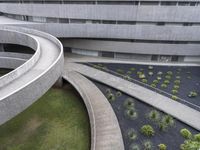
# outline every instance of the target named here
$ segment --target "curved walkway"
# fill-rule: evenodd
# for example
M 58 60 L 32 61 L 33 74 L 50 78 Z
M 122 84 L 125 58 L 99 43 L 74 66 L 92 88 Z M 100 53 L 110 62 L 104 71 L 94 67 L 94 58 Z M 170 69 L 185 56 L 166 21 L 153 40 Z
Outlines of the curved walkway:
M 124 150 L 124 146 L 122 137 L 120 129 L 117 118 L 112 108 L 107 99 L 95 85 L 90 81 L 86 78 L 80 74 L 76 72 L 68 70 L 66 70 L 64 75 L 63 78 L 70 82 L 76 89 L 80 94 L 83 99 L 88 111 L 89 116 L 90 120 L 91 132 L 91 150 Z
M 166 113 L 171 115 L 181 121 L 191 126 L 200 131 L 200 112 L 193 109 L 185 105 L 175 101 L 172 101 L 171 99 L 164 96 L 155 92 L 133 83 L 123 79 L 110 74 L 90 67 L 81 64 L 71 63 L 65 63 L 65 69 L 68 69 L 76 71 L 86 76 L 91 78 L 108 85 L 117 89 L 146 103 L 153 106 L 158 109 L 161 110 Z
M 12 36 L 16 36 L 16 42 L 21 36 L 23 34 L 36 40 L 39 44 L 40 54 L 37 60 L 32 63 L 35 63 L 30 66 L 26 66 L 24 73 L 20 73 L 20 71 L 24 72 L 18 68 L 3 76 L 0 79 L 4 78 L 5 79 L 9 78 L 10 82 L 8 83 L 6 82 L 0 89 L 0 124 L 2 124 L 24 110 L 47 91 L 56 81 L 60 77 L 62 73 L 63 67 L 64 62 L 62 45 L 57 39 L 50 35 L 39 31 L 28 29 L 11 27 L 7 27 L 3 26 L 0 29 L 5 31 L 4 32 L 8 31 Z M 9 76 L 9 74 L 13 74 L 11 73 L 15 72 L 14 76 Z M 31 45 L 30 41 L 26 42 L 29 44 Z

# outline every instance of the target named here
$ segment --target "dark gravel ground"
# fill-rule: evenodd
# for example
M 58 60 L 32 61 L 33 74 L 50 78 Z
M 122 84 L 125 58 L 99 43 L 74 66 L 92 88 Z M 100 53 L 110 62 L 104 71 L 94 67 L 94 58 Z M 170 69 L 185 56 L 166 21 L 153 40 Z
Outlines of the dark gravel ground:
M 191 107 L 199 111 L 200 111 L 200 67 L 196 67 L 168 66 L 162 66 L 150 65 L 154 67 L 153 68 L 152 70 L 148 69 L 149 65 L 145 65 L 127 64 L 116 64 L 108 63 L 110 64 L 104 63 L 85 63 L 85 64 L 90 66 L 96 64 L 94 65 L 100 64 L 107 68 L 115 72 L 119 69 L 123 70 L 124 72 L 123 74 L 127 75 L 127 72 L 131 70 L 129 69 L 135 67 L 135 71 L 132 72 L 129 76 L 134 79 L 141 81 L 142 80 L 138 78 L 137 71 L 139 71 L 143 70 L 143 71 L 146 76 L 147 81 L 148 79 L 148 84 L 151 85 L 152 81 L 156 79 L 158 71 L 159 72 L 163 72 L 162 78 L 157 85 L 157 89 L 158 88 L 168 93 L 172 94 L 172 90 L 174 85 L 173 81 L 176 80 L 176 77 L 179 76 L 181 81 L 180 88 L 178 94 L 176 95 L 187 102 L 185 102 L 181 100 L 178 100 L 178 101 Z M 167 88 L 162 88 L 161 85 L 165 79 L 166 73 L 166 72 L 170 71 L 174 72 L 173 73 L 170 83 Z M 188 95 L 190 91 L 196 91 L 198 94 L 198 96 L 193 98 L 189 98 Z M 154 74 L 152 76 L 148 75 L 148 71 L 149 73 L 151 70 Z M 171 96 L 164 94 L 166 93 L 160 93 L 162 94 L 171 98 Z M 156 90 L 150 87 L 146 87 L 152 90 L 156 91 Z M 114 75 L 122 77 L 122 76 L 114 74 Z M 191 79 L 187 78 L 191 76 Z M 111 73 L 108 71 L 107 71 L 107 72 Z M 107 70 L 102 70 L 105 71 Z
M 152 110 L 156 110 L 153 107 L 137 99 L 131 97 L 123 93 L 122 92 L 122 96 L 116 97 L 115 101 L 112 101 L 111 104 L 115 112 L 118 119 L 123 136 L 124 143 L 125 145 L 125 149 L 128 150 L 131 144 L 134 143 L 139 145 L 141 150 L 145 148 L 142 146 L 143 142 L 147 140 L 152 142 L 154 146 L 152 150 L 158 150 L 157 145 L 161 143 L 163 143 L 167 145 L 167 150 L 179 150 L 180 144 L 184 143 L 184 138 L 180 135 L 180 131 L 183 127 L 188 129 L 194 134 L 198 133 L 198 131 L 191 127 L 177 120 L 175 120 L 175 126 L 171 127 L 170 127 L 165 131 L 160 131 L 157 124 L 147 118 L 146 115 Z M 129 119 L 125 117 L 124 112 L 125 108 L 124 107 L 124 102 L 127 98 L 131 98 L 134 99 L 135 106 L 136 112 L 137 110 L 138 115 L 137 119 L 133 120 L 129 120 Z M 155 135 L 152 137 L 147 137 L 140 133 L 140 129 L 144 124 L 148 124 L 152 125 L 155 130 Z M 117 90 L 95 81 L 93 81 L 100 90 L 106 95 L 106 91 L 107 89 L 111 89 L 112 93 L 116 95 Z M 137 132 L 137 139 L 133 141 L 129 141 L 131 140 L 127 137 L 127 130 L 129 129 L 132 128 L 136 130 Z M 159 111 L 161 115 L 162 116 L 167 115 L 162 112 Z

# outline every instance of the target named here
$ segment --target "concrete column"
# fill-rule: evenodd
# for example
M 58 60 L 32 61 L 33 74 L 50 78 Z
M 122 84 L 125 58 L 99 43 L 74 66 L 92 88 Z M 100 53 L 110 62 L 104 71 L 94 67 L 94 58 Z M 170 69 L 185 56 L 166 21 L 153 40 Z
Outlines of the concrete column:
M 63 85 L 63 79 L 61 75 L 54 85 L 54 87 L 56 87 L 61 88 Z
M 0 44 L 0 52 L 3 52 L 4 50 L 3 44 Z

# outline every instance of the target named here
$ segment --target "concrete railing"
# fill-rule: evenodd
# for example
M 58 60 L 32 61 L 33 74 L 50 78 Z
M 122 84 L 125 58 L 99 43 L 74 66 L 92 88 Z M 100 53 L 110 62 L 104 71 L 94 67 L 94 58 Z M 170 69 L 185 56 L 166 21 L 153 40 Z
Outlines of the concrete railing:
M 24 46 L 26 46 L 30 47 L 30 46 L 31 45 L 35 45 L 31 47 L 34 47 L 36 52 L 35 53 L 28 61 L 14 70 L 5 75 L 1 77 L 0 78 L 0 88 L 11 82 L 16 79 L 22 75 L 34 66 L 37 62 L 40 56 L 40 45 L 38 41 L 32 37 L 29 36 L 23 33 L 13 30 L 5 30 L 4 28 L 0 28 L 0 34 L 3 30 L 4 33 L 6 32 L 11 33 L 15 33 L 13 34 L 18 36 L 12 36 L 11 38 L 9 34 L 6 38 L 5 35 L 5 33 L 4 35 L 5 41 L 2 42 L 8 43 L 8 41 L 12 43 L 16 43 L 16 38 L 22 38 L 22 39 L 26 38 L 27 41 L 24 43 L 28 44 Z M 7 42 L 6 39 L 9 39 Z M 31 44 L 29 45 L 30 42 Z

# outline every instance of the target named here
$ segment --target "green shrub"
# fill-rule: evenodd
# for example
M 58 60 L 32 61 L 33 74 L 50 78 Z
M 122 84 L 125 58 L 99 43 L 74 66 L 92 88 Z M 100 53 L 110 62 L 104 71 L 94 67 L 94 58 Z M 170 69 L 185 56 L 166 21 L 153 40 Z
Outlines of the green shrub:
M 125 115 L 128 119 L 133 120 L 135 120 L 138 116 L 138 114 L 134 108 L 130 108 L 130 109 L 125 110 Z
M 147 83 L 148 82 L 147 79 L 143 79 L 141 80 L 143 83 Z
M 181 79 L 181 77 L 180 76 L 176 76 L 176 79 Z
M 190 140 L 185 140 L 183 145 L 182 143 L 180 146 L 180 148 L 182 150 L 199 150 L 200 148 L 200 142 L 192 140 L 193 139 L 188 139 Z
M 163 79 L 159 76 L 158 75 L 157 80 L 161 80 Z
M 200 142 L 200 132 L 199 134 L 195 134 L 194 136 L 194 140 Z
M 167 71 L 167 75 L 172 75 L 174 73 L 171 71 Z
M 174 85 L 173 88 L 177 90 L 178 89 L 181 87 L 178 85 Z
M 156 84 L 152 83 L 150 86 L 154 88 L 156 88 Z
M 168 147 L 164 144 L 159 144 L 158 146 L 159 150 L 166 150 L 167 148 Z
M 110 101 L 115 101 L 115 95 L 112 93 L 108 93 L 107 95 L 107 99 Z
M 148 73 L 149 76 L 153 76 L 154 73 L 151 71 L 149 72 Z
M 188 97 L 193 98 L 198 96 L 198 93 L 195 91 L 190 91 L 188 95 Z
M 144 134 L 146 136 L 154 136 L 155 132 L 152 126 L 150 125 L 143 125 L 140 130 L 142 134 Z
M 147 78 L 146 77 L 144 73 L 141 74 L 140 73 L 138 77 L 141 79 Z
M 122 77 L 126 80 L 131 80 L 131 77 L 128 75 L 126 75 Z
M 165 78 L 169 80 L 172 78 L 170 75 L 166 75 Z
M 191 132 L 187 129 L 185 128 L 180 130 L 180 134 L 186 139 L 190 139 L 192 136 Z
M 178 73 L 179 72 L 183 70 L 180 68 L 177 69 Z
M 177 99 L 178 101 L 178 97 L 176 95 L 172 95 L 171 98 L 176 101 Z
M 143 144 L 144 150 L 152 150 L 153 148 L 153 143 L 151 141 L 147 140 L 148 141 L 144 141 Z
M 124 70 L 120 69 L 115 70 L 118 72 L 116 73 L 123 74 L 124 74 Z
M 129 69 L 132 71 L 134 71 L 137 70 L 133 67 Z
M 164 84 L 169 84 L 171 82 L 168 80 L 164 80 Z
M 106 89 L 106 93 L 109 94 L 107 93 L 111 93 L 111 89 Z
M 153 80 L 154 85 L 155 84 L 158 84 L 160 82 L 157 80 Z
M 129 148 L 129 150 L 140 150 L 140 146 L 138 144 L 132 143 Z
M 164 73 L 160 71 L 156 74 L 160 76 Z
M 166 131 L 167 127 L 167 125 L 163 122 L 162 121 L 158 123 L 159 130 L 162 131 Z
M 172 116 L 168 115 L 166 115 L 162 117 L 162 122 L 168 126 L 174 126 L 175 125 L 175 121 Z
M 132 128 L 128 130 L 127 135 L 130 141 L 136 140 L 137 138 L 137 132 Z
M 137 75 L 143 74 L 143 72 L 139 71 L 137 71 Z
M 153 69 L 153 66 L 148 66 L 148 69 L 151 70 Z
M 119 97 L 123 94 L 119 91 L 117 91 L 116 94 L 117 97 Z
M 174 89 L 170 91 L 173 93 L 171 94 L 178 94 L 178 90 Z
M 160 113 L 156 110 L 151 110 L 147 115 L 148 118 L 152 121 L 157 122 L 160 118 Z
M 127 75 L 128 73 L 129 75 L 133 73 L 131 71 L 127 71 Z
M 187 79 L 192 79 L 192 77 L 191 76 L 187 76 Z
M 127 110 L 128 109 L 134 108 L 135 104 L 134 105 L 134 100 L 130 98 L 127 98 L 124 102 L 124 106 Z
M 178 85 L 182 82 L 180 80 L 176 80 L 175 79 L 174 84 Z
M 167 88 L 167 84 L 161 84 L 162 89 L 163 88 Z

